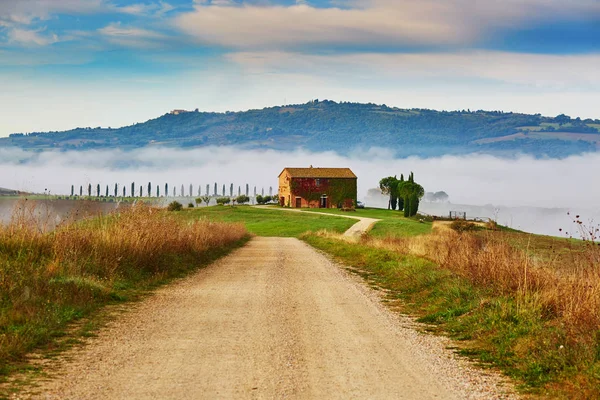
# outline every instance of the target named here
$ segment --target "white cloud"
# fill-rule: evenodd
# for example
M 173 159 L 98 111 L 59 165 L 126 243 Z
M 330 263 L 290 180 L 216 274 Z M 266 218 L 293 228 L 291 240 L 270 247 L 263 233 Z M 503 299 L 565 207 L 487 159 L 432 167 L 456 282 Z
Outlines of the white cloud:
M 226 57 L 244 68 L 248 73 L 261 74 L 278 73 L 282 72 L 321 75 L 338 75 L 377 79 L 410 80 L 416 78 L 426 79 L 463 80 L 482 79 L 543 89 L 571 89 L 600 90 L 600 54 L 584 55 L 544 55 L 483 51 L 453 53 L 387 54 L 379 53 L 367 53 L 328 55 L 315 55 L 285 52 L 244 52 L 230 53 Z
M 168 37 L 160 33 L 145 29 L 134 27 L 128 27 L 122 26 L 120 22 L 110 24 L 105 27 L 98 30 L 98 32 L 108 39 L 111 42 L 120 45 L 130 47 L 156 47 L 164 40 L 168 39 Z
M 113 8 L 118 12 L 128 14 L 140 16 L 153 16 L 160 17 L 169 12 L 175 9 L 175 7 L 168 3 L 161 1 L 157 3 L 142 3 L 132 4 L 127 6 L 117 7 Z
M 198 6 L 194 12 L 181 15 L 175 19 L 175 25 L 201 42 L 241 48 L 270 48 L 291 47 L 320 44 L 344 44 L 357 46 L 378 43 L 384 45 L 455 44 L 470 40 L 472 36 L 470 29 L 458 29 L 441 16 L 443 12 L 432 11 L 428 16 L 424 11 L 425 7 L 401 9 L 374 8 L 366 10 L 320 9 L 301 4 L 288 7 L 275 6 L 267 7 L 246 5 L 241 7 L 223 6 Z M 434 10 L 447 8 L 442 6 L 433 6 Z
M 106 9 L 107 4 L 105 0 L 54 0 L 50 1 L 46 0 L 3 0 L 0 3 L 0 20 L 7 21 L 13 23 L 28 25 L 34 20 L 41 20 L 48 19 L 52 13 L 58 13 L 83 14 L 97 12 Z
M 519 26 L 530 26 L 538 21 L 556 18 L 586 17 L 600 17 L 600 3 L 590 0 L 575 0 L 567 6 L 557 0 L 509 0 L 501 2 L 484 2 L 476 0 L 372 0 L 345 2 L 346 8 L 314 8 L 301 1 L 292 6 L 259 6 L 246 3 L 235 5 L 228 1 L 223 4 L 219 2 L 198 1 L 194 11 L 177 17 L 173 22 L 177 27 L 200 42 L 245 49 L 286 49 L 307 46 L 343 45 L 350 46 L 414 46 L 471 45 L 487 35 L 492 35 L 499 28 Z
M 42 34 L 44 31 L 44 29 L 31 30 L 26 29 L 14 28 L 8 31 L 7 36 L 10 43 L 16 43 L 28 46 L 33 45 L 42 46 L 46 46 L 57 42 L 60 40 L 56 34 Z

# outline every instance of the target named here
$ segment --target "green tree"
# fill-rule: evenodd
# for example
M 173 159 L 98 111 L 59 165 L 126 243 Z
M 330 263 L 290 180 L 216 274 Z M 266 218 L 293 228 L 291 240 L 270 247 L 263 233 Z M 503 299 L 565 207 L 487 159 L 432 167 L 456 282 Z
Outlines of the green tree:
M 404 203 L 404 215 L 407 217 L 414 216 L 418 212 L 418 208 L 420 199 L 424 196 L 425 192 L 422 186 L 414 181 L 414 175 L 411 171 L 408 181 L 400 181 L 397 186 L 396 193 L 397 191 L 398 196 L 402 198 Z
M 250 198 L 248 196 L 244 195 L 239 195 L 238 197 L 237 195 L 236 202 L 239 204 L 244 204 L 249 202 L 250 200 Z
M 206 204 L 206 206 L 208 206 L 210 202 L 211 198 L 209 195 L 206 195 L 202 197 L 202 199 Z M 207 192 L 208 194 L 208 191 Z
M 382 193 L 389 195 L 388 208 L 395 210 L 397 203 L 397 194 L 396 189 L 399 182 L 396 176 L 388 176 L 390 177 L 382 178 L 379 182 L 379 187 Z

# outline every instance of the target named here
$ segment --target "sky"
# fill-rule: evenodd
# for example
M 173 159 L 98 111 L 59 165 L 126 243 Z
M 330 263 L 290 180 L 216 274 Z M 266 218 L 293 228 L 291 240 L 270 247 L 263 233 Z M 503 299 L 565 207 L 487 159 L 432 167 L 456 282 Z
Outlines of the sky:
M 77 127 L 117 127 L 150 120 L 174 109 L 199 109 L 205 111 L 237 111 L 320 99 L 375 103 L 406 108 L 457 109 L 483 109 L 600 118 L 600 2 L 596 0 L 361 0 L 0 0 L 0 136 L 21 132 L 64 130 Z

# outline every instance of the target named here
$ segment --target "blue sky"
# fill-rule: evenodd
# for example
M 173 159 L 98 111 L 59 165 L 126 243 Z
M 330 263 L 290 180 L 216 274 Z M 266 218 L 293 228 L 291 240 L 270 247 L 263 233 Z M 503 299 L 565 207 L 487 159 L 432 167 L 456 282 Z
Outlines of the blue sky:
M 253 0 L 1 0 L 0 5 L 0 137 L 15 132 L 59 130 L 82 126 L 120 126 L 147 120 L 177 108 L 217 111 L 239 110 L 291 103 L 302 103 L 314 98 L 379 103 L 403 107 L 446 109 L 485 109 L 600 118 L 600 2 L 593 0 L 531 0 L 505 0 L 501 2 L 477 0 Z

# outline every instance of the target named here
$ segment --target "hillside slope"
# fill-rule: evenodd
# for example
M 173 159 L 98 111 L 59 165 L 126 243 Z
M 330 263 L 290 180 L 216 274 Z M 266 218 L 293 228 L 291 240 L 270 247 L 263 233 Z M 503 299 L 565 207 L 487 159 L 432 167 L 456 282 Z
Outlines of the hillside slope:
M 234 145 L 249 148 L 267 148 L 287 150 L 302 147 L 311 150 L 332 150 L 344 154 L 355 149 L 363 149 L 376 146 L 391 149 L 401 156 L 415 155 L 426 156 L 480 152 L 496 154 L 524 153 L 539 156 L 561 157 L 586 152 L 597 151 L 600 147 L 600 120 L 581 120 L 562 115 L 554 118 L 526 114 L 478 111 L 441 112 L 432 110 L 391 108 L 383 105 L 313 101 L 305 104 L 276 107 L 240 112 L 215 113 L 203 112 L 172 112 L 146 122 L 118 129 L 79 128 L 63 132 L 16 134 L 0 139 L 0 147 L 14 146 L 27 149 L 83 150 L 93 148 L 116 148 L 130 149 L 150 146 L 195 147 L 215 145 Z

